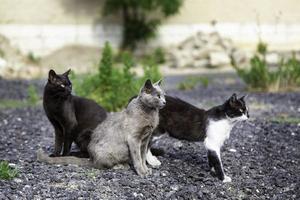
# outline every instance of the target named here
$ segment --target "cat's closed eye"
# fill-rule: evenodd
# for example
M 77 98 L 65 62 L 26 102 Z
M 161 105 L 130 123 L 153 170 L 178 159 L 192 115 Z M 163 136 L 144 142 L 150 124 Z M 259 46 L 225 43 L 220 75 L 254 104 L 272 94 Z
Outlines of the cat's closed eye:
M 65 85 L 63 84 L 59 85 L 63 88 L 65 88 Z
M 241 109 L 238 110 L 242 113 L 243 113 L 243 110 Z

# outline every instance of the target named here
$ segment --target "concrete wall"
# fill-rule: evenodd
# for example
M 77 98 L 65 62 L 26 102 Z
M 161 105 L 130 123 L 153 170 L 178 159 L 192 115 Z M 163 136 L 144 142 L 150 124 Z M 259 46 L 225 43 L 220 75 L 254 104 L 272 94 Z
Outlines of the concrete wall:
M 271 44 L 271 48 L 276 49 L 300 49 L 300 4 L 299 0 L 185 0 L 184 5 L 179 15 L 174 16 L 166 21 L 159 31 L 159 36 L 151 45 L 161 44 L 168 45 L 179 42 L 199 30 L 207 32 L 218 30 L 222 35 L 230 37 L 239 45 L 246 48 L 252 48 L 257 41 L 259 37 Z M 116 47 L 120 42 L 121 30 L 118 25 L 106 25 L 108 20 L 104 21 L 100 13 L 102 6 L 102 0 L 0 0 L 0 32 L 11 40 L 12 44 L 20 48 L 23 52 L 27 53 L 31 51 L 37 54 L 46 54 L 59 47 L 70 44 L 80 44 L 96 46 L 102 46 L 107 39 Z M 119 20 L 116 19 L 108 19 L 114 24 Z M 214 27 L 209 24 L 214 21 L 218 22 Z

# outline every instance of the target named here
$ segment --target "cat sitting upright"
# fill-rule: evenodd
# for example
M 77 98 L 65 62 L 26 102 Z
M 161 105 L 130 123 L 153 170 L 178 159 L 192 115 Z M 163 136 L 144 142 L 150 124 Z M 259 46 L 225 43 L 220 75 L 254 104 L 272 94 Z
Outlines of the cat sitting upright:
M 61 151 L 63 150 L 62 156 L 70 155 L 71 146 L 73 141 L 77 144 L 80 149 L 78 156 L 84 157 L 88 157 L 87 149 L 92 131 L 107 117 L 106 111 L 94 101 L 72 95 L 72 85 L 68 77 L 70 70 L 62 74 L 56 74 L 54 70 L 49 70 L 48 81 L 44 89 L 43 104 L 45 112 L 55 131 L 55 144 L 54 153 L 49 156 L 57 157 L 61 155 Z
M 204 144 L 207 150 L 208 161 L 210 169 L 214 168 L 215 171 L 218 178 L 224 182 L 230 182 L 231 178 L 225 175 L 221 159 L 220 149 L 226 139 L 228 139 L 232 128 L 236 123 L 236 122 L 245 120 L 249 118 L 248 109 L 245 102 L 244 97 L 238 99 L 235 93 L 223 104 L 212 108 L 206 111 L 204 109 L 200 109 L 188 103 L 177 98 L 174 98 L 170 96 L 166 96 L 166 105 L 159 113 L 159 124 L 154 133 L 158 134 L 167 132 L 171 137 L 191 141 L 204 141 Z M 150 149 L 147 153 L 147 162 L 151 165 L 159 165 L 160 163 L 155 156 L 152 155 Z
M 160 86 L 160 81 L 152 85 L 151 81 L 147 80 L 141 89 L 139 95 L 135 98 L 127 105 L 126 109 L 121 112 L 112 114 L 99 126 L 97 127 L 92 135 L 92 139 L 89 145 L 88 149 L 95 167 L 100 168 L 110 168 L 116 165 L 128 163 L 131 160 L 138 175 L 143 176 L 149 175 L 151 171 L 146 164 L 146 155 L 150 138 L 153 131 L 157 126 L 159 121 L 159 110 L 165 106 L 165 102 L 164 93 Z

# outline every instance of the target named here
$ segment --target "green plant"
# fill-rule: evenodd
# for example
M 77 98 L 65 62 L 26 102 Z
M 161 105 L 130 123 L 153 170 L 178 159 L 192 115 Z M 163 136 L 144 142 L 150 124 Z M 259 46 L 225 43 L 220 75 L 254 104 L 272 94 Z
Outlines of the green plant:
M 250 65 L 249 69 L 244 69 L 238 67 L 232 58 L 232 66 L 236 69 L 237 73 L 243 81 L 247 84 L 248 88 L 252 90 L 267 91 L 275 91 L 284 90 L 292 88 L 299 87 L 300 85 L 300 61 L 294 56 L 286 61 L 284 59 L 279 63 L 277 68 L 271 69 L 267 64 L 265 56 L 267 52 L 267 45 L 264 43 L 259 43 L 257 47 L 257 51 L 255 55 L 250 59 Z
M 293 55 L 292 58 L 285 60 L 287 61 L 282 60 L 279 68 L 279 72 L 278 72 L 280 75 L 281 87 L 284 88 L 288 89 L 291 88 L 300 87 L 300 60 L 297 60 L 295 55 Z
M 39 96 L 37 92 L 36 87 L 34 85 L 30 85 L 28 88 L 27 93 L 28 91 L 28 96 L 27 100 L 29 104 L 33 105 L 37 104 L 37 103 L 39 100 Z
M 257 46 L 257 47 L 256 51 L 260 54 L 262 55 L 266 55 L 267 51 L 267 43 L 265 43 L 261 41 L 260 41 Z
M 145 80 L 146 78 L 150 78 L 154 81 L 158 80 L 161 77 L 159 72 L 157 66 L 152 63 L 144 67 L 144 77 L 138 77 L 130 71 L 134 64 L 134 61 L 129 53 L 124 53 L 122 57 L 122 66 L 117 65 L 113 61 L 113 53 L 109 43 L 106 43 L 102 53 L 102 57 L 98 67 L 98 72 L 92 75 L 86 75 L 80 81 L 76 75 L 72 74 L 72 79 L 75 91 L 78 95 L 93 99 L 109 111 L 117 111 L 123 108 L 128 102 L 130 98 L 138 93 L 138 91 L 142 84 L 141 82 Z
M 0 161 L 0 179 L 10 180 L 17 176 L 18 174 L 18 170 L 11 167 L 10 167 L 8 162 L 6 161 Z
M 178 13 L 181 6 L 184 0 L 105 0 L 104 5 L 103 12 L 104 16 L 111 15 L 117 15 L 121 17 L 122 21 L 123 28 L 123 32 L 122 49 L 129 49 L 133 50 L 136 46 L 138 42 L 142 41 L 146 41 L 151 38 L 155 36 L 158 25 L 160 25 L 163 18 L 166 18 Z
M 207 87 L 209 83 L 209 79 L 205 77 L 190 77 L 188 78 L 187 78 L 183 81 L 178 84 L 177 88 L 180 90 L 190 90 L 196 88 L 194 87 L 200 83 L 203 85 L 201 86 Z

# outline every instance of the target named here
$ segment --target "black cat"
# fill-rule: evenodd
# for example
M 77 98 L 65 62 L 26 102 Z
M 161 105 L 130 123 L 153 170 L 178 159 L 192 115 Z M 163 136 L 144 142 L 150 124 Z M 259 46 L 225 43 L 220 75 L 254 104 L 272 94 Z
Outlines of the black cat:
M 55 146 L 54 153 L 49 156 L 60 156 L 63 148 L 62 156 L 70 155 L 70 151 L 72 142 L 76 143 L 80 149 L 79 156 L 84 157 L 88 157 L 87 148 L 90 140 L 90 136 L 95 127 L 106 119 L 107 115 L 106 111 L 94 101 L 72 95 L 72 85 L 68 77 L 70 70 L 60 75 L 56 74 L 54 70 L 49 70 L 48 81 L 44 89 L 43 103 L 44 109 L 49 120 L 53 126 L 55 131 Z
M 248 110 L 243 96 L 238 99 L 235 93 L 223 104 L 212 108 L 208 110 L 200 109 L 188 103 L 177 98 L 174 98 L 170 96 L 166 96 L 166 105 L 159 113 L 159 124 L 155 132 L 158 133 L 163 133 L 167 132 L 171 136 L 175 138 L 191 141 L 203 141 L 207 150 L 208 160 L 210 168 L 215 170 L 217 177 L 225 182 L 230 182 L 232 179 L 224 174 L 223 166 L 221 160 L 220 149 L 226 139 L 228 139 L 232 128 L 236 122 L 245 120 L 249 118 Z M 148 150 L 147 162 L 150 164 L 159 165 L 160 163 Z

